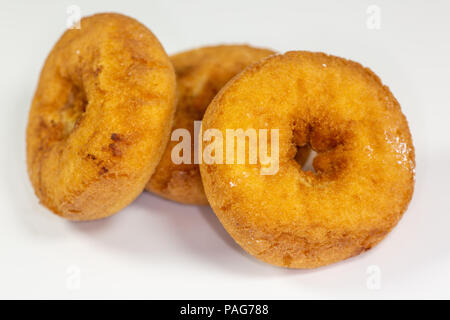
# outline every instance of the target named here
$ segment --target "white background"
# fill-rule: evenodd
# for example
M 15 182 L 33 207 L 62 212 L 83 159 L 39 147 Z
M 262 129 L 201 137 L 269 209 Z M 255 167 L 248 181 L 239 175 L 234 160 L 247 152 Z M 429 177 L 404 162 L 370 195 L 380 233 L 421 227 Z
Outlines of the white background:
M 1 154 L 0 164 L 0 298 L 288 298 L 450 298 L 450 208 L 449 204 L 450 154 L 450 18 L 449 1 L 230 1 L 107 1 L 2 1 L 0 7 L 0 113 Z M 272 48 L 281 52 L 298 49 L 326 52 L 358 61 L 374 70 L 392 90 L 408 119 L 416 148 L 417 169 L 415 194 L 408 210 L 399 224 L 379 246 L 361 256 L 317 270 L 289 270 L 263 264 L 242 251 L 226 233 L 210 209 L 176 204 L 145 193 L 123 211 L 108 219 L 86 223 L 74 223 L 61 219 L 39 205 L 27 177 L 25 161 L 25 130 L 28 110 L 45 57 L 66 27 L 67 7 L 74 4 L 80 7 L 83 15 L 106 11 L 120 12 L 136 18 L 152 30 L 170 54 L 197 46 L 225 43 L 243 43 Z M 369 5 L 377 5 L 381 11 L 380 30 L 367 27 Z

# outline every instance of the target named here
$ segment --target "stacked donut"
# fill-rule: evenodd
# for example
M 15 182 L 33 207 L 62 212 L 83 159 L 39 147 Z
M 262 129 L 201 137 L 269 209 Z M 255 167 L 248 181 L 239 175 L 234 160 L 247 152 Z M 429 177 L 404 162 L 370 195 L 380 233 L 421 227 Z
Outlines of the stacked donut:
M 41 203 L 58 215 L 73 220 L 92 220 L 110 216 L 128 205 L 145 189 L 168 199 L 187 204 L 210 205 L 224 227 L 242 248 L 262 261 L 280 266 L 295 268 L 315 268 L 357 255 L 373 247 L 396 225 L 411 200 L 414 184 L 414 148 L 406 119 L 393 95 L 373 72 L 352 61 L 320 53 L 294 51 L 281 55 L 269 50 L 237 45 L 206 47 L 168 56 L 152 32 L 134 19 L 118 14 L 98 14 L 81 19 L 81 29 L 67 30 L 54 46 L 43 67 L 29 115 L 27 131 L 27 163 L 30 180 Z M 272 174 L 261 174 L 265 164 L 259 156 L 256 162 L 195 161 L 173 162 L 173 152 L 179 142 L 170 140 L 173 130 L 184 129 L 192 136 L 197 135 L 193 121 L 201 121 L 201 134 L 212 128 L 225 136 L 227 130 L 276 129 L 278 140 L 269 142 L 268 150 L 278 150 L 278 169 Z M 312 149 L 316 154 L 311 171 L 303 167 Z M 203 143 L 196 154 L 201 156 L 209 144 Z M 195 149 L 193 138 L 189 143 Z

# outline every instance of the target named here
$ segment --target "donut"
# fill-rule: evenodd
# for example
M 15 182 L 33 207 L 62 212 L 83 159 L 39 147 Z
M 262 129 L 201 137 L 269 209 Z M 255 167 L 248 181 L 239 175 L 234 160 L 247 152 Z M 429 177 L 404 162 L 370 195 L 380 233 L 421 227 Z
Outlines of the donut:
M 175 109 L 175 73 L 168 57 L 156 37 L 144 26 L 134 19 L 118 14 L 98 14 L 81 19 L 81 29 L 67 30 L 57 42 L 48 56 L 41 72 L 39 82 L 30 108 L 26 136 L 28 173 L 35 192 L 42 204 L 58 215 L 71 220 L 91 220 L 109 216 L 126 206 L 141 193 L 159 161 L 169 138 L 171 123 Z
M 203 141 L 210 128 L 223 133 L 228 129 L 267 129 L 271 136 L 278 132 L 278 140 L 267 139 L 267 150 L 278 151 L 278 169 L 263 175 L 268 165 L 266 161 L 223 164 L 203 161 L 199 166 L 206 195 L 213 210 L 227 231 L 244 250 L 266 263 L 289 268 L 315 268 L 337 262 L 362 253 L 378 244 L 398 222 L 412 198 L 414 182 L 415 154 L 407 121 L 401 110 L 399 104 L 390 91 L 372 71 L 352 61 L 322 53 L 294 51 L 270 57 L 248 68 L 232 80 L 221 90 L 208 107 L 202 122 Z M 296 147 L 309 145 L 317 154 L 313 161 L 314 171 L 303 170 L 296 160 Z M 203 142 L 203 158 L 211 143 Z
M 183 128 L 189 131 L 191 139 L 191 150 L 194 150 L 194 121 L 201 120 L 208 105 L 219 90 L 234 76 L 243 70 L 247 66 L 275 53 L 270 50 L 257 48 L 245 45 L 221 45 L 200 48 L 183 52 L 170 57 L 175 70 L 177 81 L 177 109 L 174 121 L 173 130 Z M 172 160 L 172 151 L 175 146 L 180 143 L 177 139 L 169 142 L 161 160 L 147 185 L 146 190 L 173 201 L 187 204 L 208 205 L 202 184 L 198 164 L 194 163 L 194 152 L 191 153 L 191 159 L 190 163 L 175 164 Z

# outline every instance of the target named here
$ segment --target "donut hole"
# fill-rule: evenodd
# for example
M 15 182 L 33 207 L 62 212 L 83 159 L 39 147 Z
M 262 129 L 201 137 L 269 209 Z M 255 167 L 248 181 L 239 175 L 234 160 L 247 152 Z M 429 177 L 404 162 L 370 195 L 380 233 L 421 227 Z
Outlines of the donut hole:
M 69 136 L 75 129 L 79 124 L 86 110 L 86 107 L 88 103 L 85 91 L 83 88 L 73 85 L 68 94 L 65 102 L 61 108 L 60 113 L 60 122 L 62 125 L 62 137 L 65 138 Z
M 296 148 L 294 159 L 299 165 L 301 170 L 305 173 L 311 173 L 315 175 L 321 175 L 325 174 L 329 176 L 335 176 L 346 166 L 345 149 L 345 144 L 348 139 L 349 135 L 346 130 L 340 127 L 332 126 L 321 123 L 320 124 L 310 123 L 294 123 L 293 138 L 293 143 Z
M 317 172 L 316 171 L 313 165 L 314 158 L 317 156 L 317 152 L 311 149 L 310 146 L 303 146 L 305 147 L 297 148 L 297 153 L 295 159 L 297 162 L 301 167 L 304 172 L 310 172 L 315 174 Z M 302 153 L 304 152 L 303 148 L 309 148 L 308 152 L 306 152 L 306 156 Z

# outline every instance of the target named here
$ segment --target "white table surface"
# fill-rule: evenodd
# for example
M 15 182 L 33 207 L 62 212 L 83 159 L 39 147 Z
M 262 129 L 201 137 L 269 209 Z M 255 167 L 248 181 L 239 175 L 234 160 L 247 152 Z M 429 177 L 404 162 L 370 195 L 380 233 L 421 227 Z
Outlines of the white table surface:
M 0 100 L 0 132 L 1 136 L 0 179 L 0 298 L 211 298 L 235 299 L 284 298 L 450 298 L 450 132 L 450 1 L 444 1 L 211 1 L 75 1 L 2 1 L 0 5 Z M 288 270 L 263 264 L 242 251 L 226 233 L 210 209 L 176 204 L 145 193 L 128 207 L 111 218 L 90 223 L 73 223 L 55 216 L 39 204 L 27 177 L 25 161 L 25 129 L 29 107 L 45 57 L 66 27 L 68 5 L 78 5 L 83 15 L 106 11 L 120 12 L 138 19 L 153 31 L 170 54 L 197 46 L 225 43 L 243 43 L 272 48 L 281 52 L 297 49 L 326 52 L 358 61 L 374 70 L 392 90 L 408 119 L 416 148 L 417 173 L 415 194 L 408 210 L 399 224 L 381 244 L 369 252 L 343 262 L 315 270 Z M 378 21 L 374 14 L 376 10 L 380 13 Z

